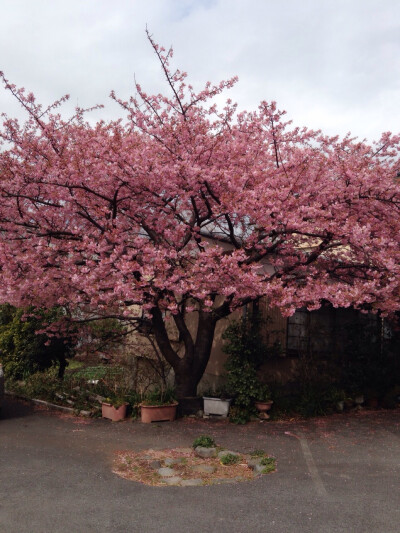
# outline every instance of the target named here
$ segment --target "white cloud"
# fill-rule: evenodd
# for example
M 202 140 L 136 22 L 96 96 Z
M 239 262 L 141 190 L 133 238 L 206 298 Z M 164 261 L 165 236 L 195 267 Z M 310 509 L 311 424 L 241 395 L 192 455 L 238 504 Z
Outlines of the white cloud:
M 160 45 L 174 45 L 176 65 L 189 72 L 191 81 L 199 88 L 206 80 L 216 81 L 238 74 L 241 82 L 229 94 L 244 108 L 255 108 L 261 99 L 277 100 L 279 107 L 285 109 L 296 124 L 322 129 L 330 134 L 352 132 L 361 137 L 377 138 L 382 130 L 400 131 L 400 3 L 396 0 L 282 0 L 278 2 L 271 0 L 102 0 L 2 0 L 0 8 L 0 67 L 11 81 L 34 92 L 46 104 L 66 93 L 71 93 L 71 105 L 90 106 L 97 103 L 107 103 L 103 116 L 113 118 L 119 110 L 107 99 L 111 88 L 124 97 L 133 91 L 134 74 L 147 91 L 156 92 L 163 90 L 161 73 L 145 35 L 146 23 Z M 0 91 L 0 110 L 13 115 L 21 113 L 7 95 Z

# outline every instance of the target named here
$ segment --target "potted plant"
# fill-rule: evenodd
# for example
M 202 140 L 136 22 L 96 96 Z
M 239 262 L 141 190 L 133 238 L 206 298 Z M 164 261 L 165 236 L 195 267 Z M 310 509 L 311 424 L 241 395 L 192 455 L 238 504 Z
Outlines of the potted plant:
M 141 421 L 144 423 L 150 423 L 156 421 L 171 421 L 175 420 L 178 403 L 175 398 L 175 394 L 173 389 L 169 388 L 165 389 L 155 388 L 148 392 L 143 398 L 140 404 L 141 412 Z
M 259 413 L 259 418 L 269 419 L 269 415 L 266 413 L 272 408 L 273 401 L 271 398 L 271 391 L 267 385 L 262 384 L 259 388 L 257 395 L 257 399 L 255 401 L 255 406 Z
M 128 404 L 124 397 L 113 396 L 105 399 L 102 403 L 102 417 L 109 419 L 113 421 L 117 421 L 125 419 L 127 411 Z
M 228 393 L 224 390 L 221 389 L 210 393 L 206 393 L 203 395 L 204 409 L 204 414 L 207 416 L 211 415 L 218 416 L 225 418 L 228 416 L 231 402 L 232 402 L 232 399 Z

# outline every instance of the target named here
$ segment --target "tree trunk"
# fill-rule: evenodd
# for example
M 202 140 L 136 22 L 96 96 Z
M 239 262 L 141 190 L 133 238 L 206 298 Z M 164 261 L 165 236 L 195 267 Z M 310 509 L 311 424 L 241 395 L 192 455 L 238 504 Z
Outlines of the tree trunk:
M 193 346 L 193 351 L 186 351 L 184 356 L 181 360 L 179 365 L 175 368 L 176 390 L 178 399 L 190 396 L 196 396 L 197 392 L 197 387 L 203 375 L 208 363 L 211 353 L 212 345 L 214 337 L 216 322 L 215 317 L 209 312 L 200 311 L 199 314 L 196 340 Z
M 181 367 L 175 370 L 175 383 L 176 393 L 178 400 L 187 397 L 195 397 L 197 394 L 197 386 L 202 376 L 196 375 L 190 367 L 190 366 L 185 367 L 187 368 Z
M 63 356 L 59 358 L 59 364 L 58 375 L 58 379 L 63 380 L 64 378 L 65 370 L 68 365 L 65 356 Z
M 175 322 L 182 336 L 185 347 L 185 353 L 181 358 L 172 347 L 168 337 L 164 322 L 161 313 L 158 309 L 153 309 L 153 324 L 156 341 L 161 353 L 171 365 L 175 373 L 175 382 L 177 398 L 182 399 L 186 397 L 194 397 L 197 393 L 197 387 L 203 375 L 210 357 L 217 319 L 209 312 L 199 311 L 197 332 L 195 342 L 183 320 L 183 316 L 179 314 L 174 316 Z

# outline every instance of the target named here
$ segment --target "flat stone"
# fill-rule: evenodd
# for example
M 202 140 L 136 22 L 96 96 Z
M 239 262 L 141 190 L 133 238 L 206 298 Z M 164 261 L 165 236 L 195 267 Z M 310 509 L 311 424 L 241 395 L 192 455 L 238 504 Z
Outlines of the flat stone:
M 247 462 L 248 466 L 254 470 L 256 466 L 260 465 L 262 458 L 263 457 L 258 457 L 260 458 L 251 458 L 247 460 Z
M 182 478 L 178 476 L 175 476 L 171 477 L 167 477 L 162 481 L 168 485 L 180 485 L 182 481 Z
M 214 473 L 216 469 L 214 466 L 210 465 L 196 465 L 192 467 L 192 470 L 196 472 L 208 473 L 210 474 Z
M 181 464 L 184 462 L 184 458 L 167 458 L 164 460 L 164 464 L 167 466 L 171 466 L 177 464 Z
M 203 480 L 201 479 L 183 479 L 180 484 L 183 486 L 198 486 L 203 485 Z
M 223 450 L 218 453 L 218 457 L 221 458 L 229 454 L 234 456 L 238 456 L 240 455 L 236 452 L 228 450 Z
M 253 467 L 254 472 L 258 474 L 262 474 L 265 468 L 265 465 L 257 464 L 259 465 L 255 465 L 254 469 Z
M 158 460 L 153 460 L 149 462 L 149 466 L 152 468 L 157 470 L 161 468 L 161 462 Z
M 90 417 L 91 415 L 91 411 L 83 410 L 82 409 L 79 413 L 79 415 L 86 417 Z
M 167 468 L 159 468 L 157 471 L 160 476 L 165 477 L 172 477 L 177 475 L 177 473 L 174 469 L 166 467 Z
M 215 457 L 217 452 L 215 447 L 210 448 L 202 447 L 196 447 L 194 451 L 195 451 L 195 454 L 199 457 L 206 458 Z

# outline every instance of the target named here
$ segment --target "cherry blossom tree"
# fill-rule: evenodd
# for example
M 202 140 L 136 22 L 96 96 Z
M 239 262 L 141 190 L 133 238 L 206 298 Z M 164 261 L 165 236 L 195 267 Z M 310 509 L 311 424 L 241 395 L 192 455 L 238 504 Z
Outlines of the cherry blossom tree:
M 399 169 L 400 137 L 386 133 L 373 145 L 350 138 L 327 137 L 318 131 L 293 127 L 273 103 L 262 102 L 257 110 L 240 112 L 229 99 L 221 110 L 214 99 L 236 82 L 236 78 L 213 85 L 209 83 L 198 93 L 187 82 L 186 73 L 171 69 L 172 50 L 162 49 L 148 36 L 165 76 L 168 95 L 149 95 L 137 83 L 135 96 L 124 102 L 111 92 L 111 97 L 121 105 L 125 119 L 91 125 L 80 108 L 68 121 L 57 110 L 67 97 L 44 109 L 33 95 L 15 87 L 2 75 L 4 85 L 28 112 L 24 125 L 6 115 L 0 135 L 4 145 L 0 155 L 0 231 L 1 300 L 16 305 L 65 306 L 76 320 L 110 316 L 133 323 L 143 318 L 133 311 L 139 307 L 151 323 L 156 345 L 175 372 L 178 397 L 193 396 L 209 359 L 216 323 L 234 310 L 264 296 L 288 316 L 300 305 L 316 310 L 324 300 L 336 306 L 353 306 L 391 314 L 400 308 L 400 188 L 395 179 Z M 179 353 L 171 340 L 171 322 L 178 331 L 184 348 Z M 195 329 L 187 325 L 195 317 Z

